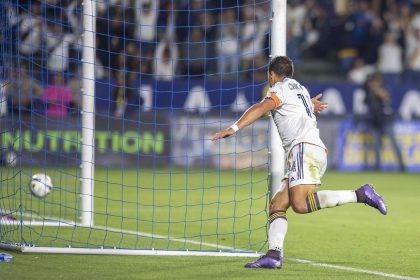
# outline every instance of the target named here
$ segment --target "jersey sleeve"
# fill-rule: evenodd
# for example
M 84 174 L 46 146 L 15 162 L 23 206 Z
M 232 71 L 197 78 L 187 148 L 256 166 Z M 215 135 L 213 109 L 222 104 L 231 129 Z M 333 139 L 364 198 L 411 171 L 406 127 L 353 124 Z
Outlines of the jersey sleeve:
M 265 98 L 266 99 L 270 99 L 274 101 L 276 106 L 277 107 L 278 107 L 282 104 L 286 103 L 287 102 L 284 94 L 283 91 L 282 87 L 277 86 L 269 89 Z

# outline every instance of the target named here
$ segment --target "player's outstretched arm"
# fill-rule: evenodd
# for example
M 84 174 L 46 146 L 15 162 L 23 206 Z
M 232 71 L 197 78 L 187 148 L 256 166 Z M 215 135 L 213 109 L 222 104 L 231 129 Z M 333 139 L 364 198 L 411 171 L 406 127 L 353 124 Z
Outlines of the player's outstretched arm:
M 235 124 L 228 128 L 222 130 L 216 133 L 212 137 L 213 141 L 228 137 L 236 133 L 240 129 L 246 127 L 254 122 L 262 116 L 269 111 L 274 109 L 276 107 L 275 102 L 271 99 L 264 99 L 262 102 L 255 104 L 246 110 L 244 114 L 241 117 Z
M 311 99 L 312 102 L 314 106 L 314 113 L 318 113 L 322 111 L 328 107 L 328 103 L 320 101 L 319 99 L 322 97 L 322 94 L 318 94 L 318 95 Z

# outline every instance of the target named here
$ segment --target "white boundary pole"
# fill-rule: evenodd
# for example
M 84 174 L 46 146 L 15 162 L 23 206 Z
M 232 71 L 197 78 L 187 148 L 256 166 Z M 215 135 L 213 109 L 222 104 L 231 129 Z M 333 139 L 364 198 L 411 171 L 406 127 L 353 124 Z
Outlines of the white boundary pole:
M 84 0 L 83 3 L 83 57 L 82 61 L 83 65 L 82 90 L 82 129 L 81 152 L 81 166 L 82 170 L 81 175 L 81 225 L 88 227 L 94 225 L 93 214 L 94 174 L 94 170 L 95 122 L 94 95 L 95 97 L 95 63 L 95 47 L 96 15 L 96 7 L 94 1 L 90 0 Z
M 284 175 L 285 167 L 285 153 L 278 133 L 272 117 L 270 115 L 270 137 L 269 144 L 270 150 L 269 154 L 270 158 L 270 199 L 277 188 L 281 185 L 281 181 Z M 272 12 L 271 35 L 271 58 L 281 55 L 286 55 L 286 22 L 287 0 L 272 0 Z

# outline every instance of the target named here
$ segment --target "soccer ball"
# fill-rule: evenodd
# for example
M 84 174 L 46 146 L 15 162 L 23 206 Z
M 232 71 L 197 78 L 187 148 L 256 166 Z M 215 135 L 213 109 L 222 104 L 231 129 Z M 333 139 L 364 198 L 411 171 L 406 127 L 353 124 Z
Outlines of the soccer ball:
M 53 187 L 52 181 L 50 177 L 48 175 L 44 174 L 36 174 L 34 175 L 33 175 L 31 180 L 30 183 L 30 187 L 31 193 L 35 196 L 39 198 L 44 198 L 52 191 Z

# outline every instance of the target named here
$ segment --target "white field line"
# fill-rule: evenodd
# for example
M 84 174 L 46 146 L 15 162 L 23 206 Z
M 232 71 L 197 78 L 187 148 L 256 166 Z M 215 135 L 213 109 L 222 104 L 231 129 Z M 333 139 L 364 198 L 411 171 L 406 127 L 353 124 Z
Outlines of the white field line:
M 338 270 L 342 270 L 354 272 L 363 274 L 367 274 L 390 278 L 394 279 L 409 280 L 420 280 L 420 278 L 413 277 L 382 272 L 364 269 L 324 263 L 309 260 L 292 258 L 284 258 L 290 261 L 299 263 L 308 264 L 314 266 L 330 268 Z M 124 230 L 116 228 L 112 228 L 103 226 L 93 226 L 90 228 L 101 230 L 105 230 L 116 233 L 135 235 L 152 238 L 161 239 L 166 239 L 171 241 L 187 243 L 192 244 L 205 246 L 218 249 L 223 249 L 233 251 L 241 251 L 237 249 L 232 247 L 216 244 L 197 241 L 179 238 L 172 238 L 167 236 L 150 234 L 150 233 L 139 232 L 131 230 Z M 73 222 L 69 221 L 64 221 L 63 223 L 78 225 Z M 54 218 L 50 217 L 44 217 L 48 220 L 52 220 L 59 221 Z M 30 215 L 22 212 L 22 216 L 30 216 Z M 22 221 L 25 222 L 31 222 L 29 221 Z
M 128 234 L 158 239 L 164 239 L 177 242 L 186 243 L 205 246 L 218 249 L 223 249 L 231 251 L 235 251 L 239 252 L 242 250 L 231 247 L 217 244 L 216 244 L 197 241 L 185 239 L 183 238 L 174 238 L 167 236 L 153 234 L 141 232 L 139 232 L 131 230 L 125 230 L 114 228 L 109 228 L 102 226 L 92 226 L 92 228 L 102 230 L 111 231 L 109 232 Z
M 289 258 L 285 258 L 287 259 L 294 262 L 307 264 L 315 266 L 330 268 L 339 270 L 343 270 L 360 273 L 369 274 L 378 276 L 391 278 L 395 279 L 410 280 L 420 280 L 420 278 L 417 278 L 413 277 L 394 274 L 387 273 L 376 271 L 369 270 L 350 267 L 338 265 L 334 265 L 325 263 L 319 263 L 314 261 L 301 259 Z

